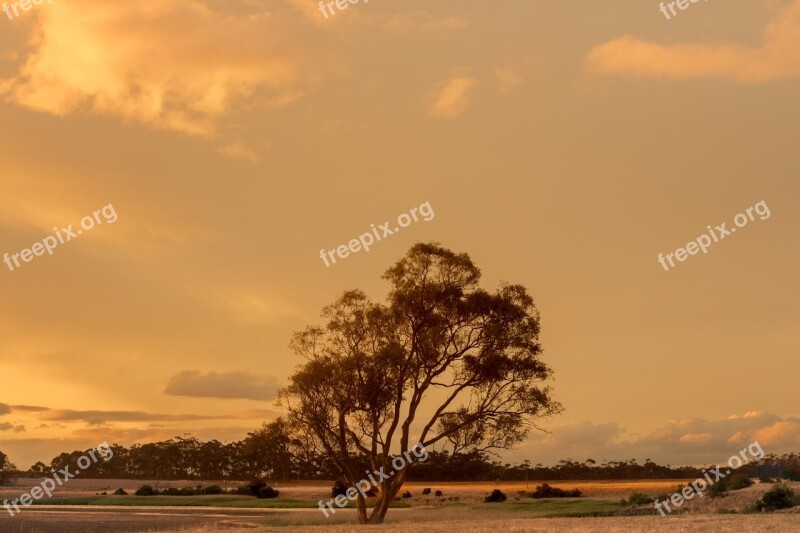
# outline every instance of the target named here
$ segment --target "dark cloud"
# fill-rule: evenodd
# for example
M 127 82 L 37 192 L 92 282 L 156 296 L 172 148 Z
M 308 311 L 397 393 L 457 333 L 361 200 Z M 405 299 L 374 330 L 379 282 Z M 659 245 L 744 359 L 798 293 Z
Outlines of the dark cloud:
M 204 374 L 198 371 L 184 371 L 170 378 L 164 393 L 168 395 L 194 397 L 229 399 L 246 399 L 262 401 L 274 400 L 280 387 L 278 379 L 272 376 L 260 376 L 243 372 L 231 372 L 221 373 L 211 372 Z
M 38 406 L 20 405 L 14 405 L 9 407 L 14 411 L 38 412 L 46 411 L 50 408 Z
M 39 419 L 50 421 L 70 422 L 83 421 L 92 424 L 103 424 L 109 422 L 137 422 L 170 421 L 175 422 L 220 419 L 230 419 L 239 418 L 231 415 L 213 416 L 206 415 L 184 414 L 173 415 L 169 414 L 157 414 L 140 411 L 112 411 L 90 410 L 83 411 L 77 410 L 50 410 L 41 414 Z
M 25 425 L 14 425 L 10 423 L 0 423 L 0 432 L 5 431 L 11 431 L 16 433 L 25 432 Z

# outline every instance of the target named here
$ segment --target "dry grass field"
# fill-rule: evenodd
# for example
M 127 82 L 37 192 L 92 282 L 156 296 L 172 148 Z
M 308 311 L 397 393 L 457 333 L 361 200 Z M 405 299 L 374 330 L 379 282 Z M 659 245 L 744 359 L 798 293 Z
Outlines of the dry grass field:
M 385 525 L 369 528 L 378 531 L 434 533 L 456 531 L 504 533 L 550 531 L 604 532 L 735 531 L 800 532 L 800 507 L 777 513 L 753 513 L 753 504 L 771 485 L 758 484 L 716 500 L 706 497 L 686 501 L 677 513 L 667 517 L 656 516 L 650 504 L 635 508 L 618 506 L 619 500 L 637 491 L 651 495 L 673 492 L 687 480 L 649 480 L 645 481 L 601 481 L 549 482 L 554 486 L 566 489 L 578 488 L 585 494 L 581 499 L 533 500 L 518 495 L 517 491 L 532 491 L 539 482 L 520 483 L 407 483 L 404 488 L 412 493 L 412 498 L 401 500 L 406 507 L 390 510 Z M 4 533 L 87 533 L 114 532 L 227 533 L 359 531 L 353 509 L 341 509 L 328 520 L 315 508 L 261 508 L 199 507 L 180 507 L 183 498 L 174 496 L 175 506 L 122 507 L 42 505 L 25 508 L 19 517 L 0 517 L 0 530 Z M 91 496 L 121 487 L 131 493 L 145 481 L 76 479 L 63 487 L 57 497 Z M 330 484 L 315 482 L 278 484 L 282 496 L 273 503 L 301 502 L 306 506 L 329 496 Z M 496 487 L 508 494 L 508 501 L 500 504 L 483 504 L 483 497 Z M 33 487 L 33 480 L 20 480 L 19 486 L 1 491 L 0 498 L 6 498 Z M 443 499 L 421 495 L 425 487 L 443 491 Z M 654 513 L 643 516 L 596 516 L 613 512 Z M 192 486 L 198 482 L 160 482 L 159 486 Z M 243 498 L 244 502 L 265 501 Z M 142 498 L 145 504 L 157 501 Z M 800 483 L 793 486 L 800 493 Z

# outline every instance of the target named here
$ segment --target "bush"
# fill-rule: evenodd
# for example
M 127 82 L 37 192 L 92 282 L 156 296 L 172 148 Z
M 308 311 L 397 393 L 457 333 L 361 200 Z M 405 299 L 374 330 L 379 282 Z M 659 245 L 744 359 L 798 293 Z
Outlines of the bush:
M 279 496 L 279 491 L 269 486 L 262 480 L 255 480 L 242 487 L 239 487 L 236 491 L 237 494 L 254 496 L 258 498 L 275 498 Z M 208 489 L 222 491 L 222 489 L 217 486 L 212 486 Z M 215 494 L 218 492 L 212 492 Z
M 331 498 L 335 498 L 340 495 L 346 496 L 346 492 L 349 487 L 343 482 L 337 480 L 331 490 Z
M 409 492 L 411 491 L 406 491 L 402 493 L 402 498 L 411 498 L 412 496 L 413 495 Z
M 742 476 L 733 476 L 725 479 L 727 490 L 733 491 L 734 490 L 740 490 L 754 485 L 754 481 L 748 477 Z
M 127 496 L 128 494 L 124 489 L 120 488 L 119 488 L 112 494 L 119 496 Z
M 740 476 L 736 476 L 728 477 L 710 486 L 706 492 L 711 498 L 715 498 L 724 497 L 728 491 L 740 490 L 748 487 L 754 484 L 752 480 L 744 476 Z
M 422 492 L 423 495 L 429 495 L 431 492 L 431 488 L 424 488 Z
M 151 485 L 142 485 L 135 493 L 136 496 L 154 496 L 159 494 L 158 490 L 154 489 Z
M 779 483 L 769 491 L 765 493 L 756 505 L 758 510 L 765 511 L 771 511 L 793 507 L 795 504 L 795 495 L 792 489 L 787 484 Z
M 767 477 L 763 477 L 763 476 L 759 478 L 759 482 L 762 483 L 767 483 L 772 484 L 776 482 L 774 479 Z
M 494 489 L 489 496 L 485 497 L 484 502 L 487 503 L 493 503 L 506 501 L 507 499 L 506 495 L 502 491 L 498 489 Z
M 623 500 L 624 503 L 631 505 L 644 505 L 653 503 L 653 499 L 647 495 L 643 493 L 636 492 L 636 493 L 631 494 L 627 501 Z
M 216 485 L 212 485 L 207 487 L 201 488 L 200 493 L 207 495 L 213 495 L 224 494 L 225 492 L 220 486 Z
M 181 494 L 180 490 L 174 487 L 171 487 L 164 489 L 161 491 L 161 495 L 166 496 L 180 496 Z
M 261 480 L 255 480 L 242 487 L 237 490 L 237 493 L 241 495 L 248 495 L 258 497 L 259 492 L 262 488 L 266 487 L 266 483 Z
M 550 486 L 546 483 L 536 487 L 535 491 L 529 496 L 536 499 L 545 498 L 581 497 L 582 492 L 578 489 L 566 491 L 559 488 Z
M 438 497 L 441 497 L 443 494 L 441 490 L 436 490 L 434 494 Z
M 279 496 L 279 491 L 269 486 L 265 486 L 260 489 L 256 497 L 263 499 L 276 498 Z

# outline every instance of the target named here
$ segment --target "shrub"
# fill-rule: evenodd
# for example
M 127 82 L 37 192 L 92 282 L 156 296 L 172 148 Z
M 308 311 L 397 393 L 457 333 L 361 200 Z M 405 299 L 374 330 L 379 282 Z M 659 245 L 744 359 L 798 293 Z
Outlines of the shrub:
M 257 497 L 262 499 L 277 498 L 279 495 L 279 491 L 269 486 L 264 486 L 258 491 Z
M 710 486 L 706 492 L 711 498 L 717 498 L 726 496 L 728 491 L 739 490 L 753 485 L 755 483 L 750 479 L 743 476 L 733 476 L 724 479 Z
M 225 492 L 220 486 L 216 485 L 212 485 L 207 487 L 201 488 L 200 493 L 207 495 L 213 495 L 224 494 Z
M 536 487 L 534 492 L 529 495 L 534 499 L 546 498 L 580 497 L 582 493 L 579 489 L 565 491 L 559 488 L 550 486 L 546 483 Z
M 237 493 L 244 495 L 248 495 L 258 497 L 259 492 L 262 488 L 266 487 L 266 483 L 261 480 L 254 480 L 239 489 Z
M 136 496 L 153 496 L 158 495 L 158 490 L 154 489 L 151 485 L 142 485 L 135 493 Z
M 742 476 L 734 476 L 725 479 L 727 490 L 733 491 L 734 490 L 740 490 L 754 485 L 754 481 L 748 477 Z
M 179 490 L 177 495 L 182 496 L 194 496 L 198 494 L 198 490 L 195 489 L 190 487 L 184 487 L 180 489 Z
M 127 496 L 128 494 L 124 489 L 120 488 L 119 488 L 112 494 L 119 496 Z
M 771 484 L 777 482 L 773 479 L 768 477 L 763 477 L 763 476 L 759 478 L 759 482 L 762 483 L 769 483 Z
M 246 485 L 237 489 L 236 493 L 240 495 L 247 495 L 254 496 L 258 498 L 274 498 L 279 496 L 279 491 L 269 486 L 262 480 L 254 480 Z M 215 490 L 218 489 L 221 491 L 223 490 L 217 486 L 213 486 L 209 489 Z
M 774 486 L 770 491 L 766 492 L 756 504 L 758 510 L 767 511 L 772 511 L 778 509 L 792 508 L 795 504 L 795 495 L 792 489 L 787 484 L 779 483 Z
M 438 497 L 441 497 L 443 494 L 441 490 L 436 490 L 434 494 Z
M 180 490 L 174 487 L 171 487 L 164 489 L 161 491 L 161 495 L 168 496 L 180 496 L 181 494 Z
M 412 496 L 413 495 L 409 492 L 411 491 L 406 491 L 402 493 L 402 498 L 411 498 Z
M 498 489 L 494 489 L 489 496 L 485 497 L 484 502 L 487 503 L 493 503 L 506 501 L 507 499 L 506 495 L 502 491 Z
M 346 492 L 349 487 L 343 482 L 337 480 L 331 490 L 331 498 L 334 498 L 340 495 L 346 496 Z
M 423 495 L 429 495 L 431 492 L 431 488 L 424 488 L 422 492 Z
M 653 503 L 653 499 L 647 495 L 643 493 L 636 492 L 630 495 L 628 499 L 625 503 L 631 505 L 644 505 Z

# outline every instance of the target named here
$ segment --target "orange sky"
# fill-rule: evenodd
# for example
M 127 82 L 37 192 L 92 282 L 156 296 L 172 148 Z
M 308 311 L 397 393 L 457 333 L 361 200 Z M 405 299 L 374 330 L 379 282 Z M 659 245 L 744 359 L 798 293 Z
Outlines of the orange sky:
M 346 289 L 359 287 L 380 300 L 387 290 L 379 275 L 416 241 L 435 241 L 470 256 L 483 271 L 486 289 L 506 280 L 527 286 L 541 310 L 546 361 L 556 370 L 555 395 L 567 412 L 545 424 L 554 436 L 534 435 L 510 460 L 651 458 L 674 463 L 723 460 L 757 438 L 768 454 L 800 449 L 798 390 L 798 163 L 800 48 L 800 0 L 750 0 L 700 3 L 666 21 L 655 1 L 581 2 L 458 2 L 454 0 L 357 3 L 325 20 L 313 0 L 143 0 L 132 2 L 53 0 L 10 20 L 0 12 L 0 253 L 16 253 L 111 203 L 118 217 L 11 272 L 0 262 L 0 359 L 0 448 L 20 466 L 104 441 L 131 444 L 190 432 L 200 438 L 237 439 L 278 413 L 270 400 L 299 361 L 286 347 L 292 332 L 318 320 L 319 310 Z M 390 238 L 327 269 L 319 255 L 427 201 L 436 218 L 412 224 Z M 772 212 L 666 273 L 656 259 L 762 201 Z

